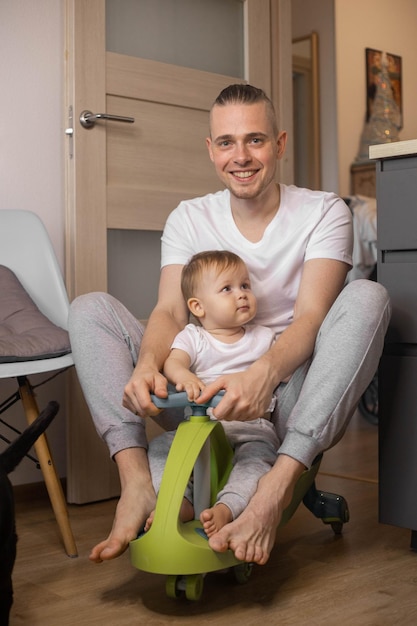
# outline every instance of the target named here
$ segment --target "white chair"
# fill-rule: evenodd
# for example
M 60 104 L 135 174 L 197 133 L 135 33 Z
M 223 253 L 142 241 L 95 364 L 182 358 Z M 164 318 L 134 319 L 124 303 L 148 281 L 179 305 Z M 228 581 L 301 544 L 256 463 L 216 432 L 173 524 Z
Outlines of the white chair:
M 51 243 L 45 227 L 37 215 L 29 211 L 2 209 L 0 213 L 0 264 L 11 269 L 40 311 L 54 324 L 67 330 L 69 303 L 61 272 Z M 61 356 L 33 360 L 10 362 L 0 362 L 0 378 L 16 378 L 18 386 L 16 398 L 21 400 L 28 423 L 32 423 L 40 414 L 28 376 L 35 374 L 52 372 L 73 366 L 72 353 Z M 67 506 L 62 487 L 53 462 L 46 436 L 42 435 L 35 444 L 35 449 L 43 475 L 49 496 L 62 537 L 67 554 L 72 557 L 77 556 L 77 550 L 68 515 Z M 0 299 L 3 291 L 0 285 Z

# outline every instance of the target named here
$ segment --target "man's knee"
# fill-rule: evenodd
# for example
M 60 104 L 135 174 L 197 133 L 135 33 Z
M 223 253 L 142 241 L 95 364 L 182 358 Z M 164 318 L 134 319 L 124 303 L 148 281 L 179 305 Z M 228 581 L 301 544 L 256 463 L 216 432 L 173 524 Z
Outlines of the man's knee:
M 98 320 L 103 318 L 103 315 L 106 315 L 106 302 L 111 300 L 112 296 L 103 292 L 92 292 L 78 296 L 71 302 L 69 313 L 69 330 L 70 334 L 78 332 L 78 329 L 94 324 L 94 320 Z
M 346 299 L 360 310 L 359 307 L 365 309 L 368 313 L 372 314 L 372 312 L 378 313 L 386 309 L 390 310 L 390 300 L 389 295 L 385 287 L 379 283 L 365 279 L 360 279 L 353 281 L 345 287 L 341 294 L 341 297 Z
M 70 307 L 70 315 L 75 316 L 89 314 L 97 308 L 100 304 L 100 300 L 106 299 L 110 297 L 109 294 L 102 292 L 92 292 L 90 293 L 84 294 L 77 297 L 71 302 Z

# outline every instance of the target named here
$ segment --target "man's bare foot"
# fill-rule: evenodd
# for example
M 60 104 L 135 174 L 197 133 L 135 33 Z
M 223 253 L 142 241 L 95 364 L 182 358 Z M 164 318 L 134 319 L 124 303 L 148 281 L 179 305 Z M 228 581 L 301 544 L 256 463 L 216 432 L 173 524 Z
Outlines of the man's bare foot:
M 279 522 L 272 522 L 268 525 L 261 521 L 261 518 L 255 506 L 250 503 L 246 509 L 233 521 L 227 524 L 209 537 L 209 544 L 212 549 L 217 552 L 224 552 L 231 548 L 237 559 L 248 562 L 253 562 L 261 565 L 266 564 L 275 541 L 276 528 Z
M 118 557 L 126 550 L 131 540 L 135 539 L 144 522 L 155 505 L 156 498 L 150 477 L 145 449 L 140 448 L 135 448 L 122 451 L 115 456 L 120 458 L 118 464 L 122 490 L 117 506 L 112 529 L 108 537 L 93 548 L 89 556 L 90 561 L 98 563 Z M 125 476 L 130 476 L 127 481 Z
M 183 522 L 187 522 L 194 519 L 194 509 L 192 503 L 188 499 L 184 498 L 180 510 L 179 519 Z M 154 519 L 155 510 L 153 510 L 148 517 L 145 523 L 144 530 L 146 533 L 150 529 Z
M 112 529 L 107 539 L 101 542 L 93 548 L 89 556 L 90 560 L 97 563 L 115 558 L 121 555 L 127 548 L 130 541 L 136 538 L 145 518 L 155 504 L 155 495 L 153 491 L 149 494 L 144 495 L 143 488 L 140 493 L 135 489 L 126 488 L 122 493 L 117 506 Z
M 219 503 L 208 509 L 203 510 L 200 516 L 200 520 L 203 526 L 203 528 L 207 536 L 210 537 L 216 533 L 233 519 L 231 509 L 222 503 Z
M 238 560 L 256 563 L 262 565 L 268 561 L 270 553 L 275 542 L 276 531 L 281 520 L 283 512 L 290 503 L 292 498 L 296 481 L 305 469 L 301 463 L 285 455 L 280 455 L 274 467 L 259 480 L 257 492 L 253 496 L 246 509 L 233 521 L 227 524 L 209 538 L 209 545 L 214 551 L 224 552 L 231 548 Z

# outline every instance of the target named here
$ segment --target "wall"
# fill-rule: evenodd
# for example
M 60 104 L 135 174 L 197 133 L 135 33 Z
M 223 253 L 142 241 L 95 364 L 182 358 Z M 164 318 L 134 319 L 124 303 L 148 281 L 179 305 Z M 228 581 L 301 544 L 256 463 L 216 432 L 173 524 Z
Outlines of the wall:
M 329 191 L 338 191 L 339 181 L 339 172 L 336 156 L 337 152 L 337 135 L 336 131 L 337 123 L 336 93 L 335 80 L 336 72 L 334 50 L 334 0 L 317 0 L 306 2 L 306 0 L 292 0 L 292 37 L 296 38 L 309 35 L 313 31 L 317 31 L 319 39 L 319 70 L 320 92 L 321 157 L 322 177 L 322 189 Z
M 413 0 L 398 0 L 394 3 L 388 0 L 292 0 L 292 37 L 303 36 L 315 29 L 319 34 L 320 58 L 321 132 L 322 150 L 322 188 L 345 195 L 350 192 L 350 167 L 357 155 L 366 109 L 365 48 L 369 47 L 387 51 L 402 57 L 403 69 L 403 102 L 404 126 L 400 134 L 400 140 L 417 138 L 417 118 L 414 114 L 415 103 L 416 67 L 414 61 L 417 56 L 417 39 L 415 35 L 417 20 L 417 3 Z
M 44 222 L 54 245 L 59 262 L 63 268 L 64 250 L 64 221 L 63 148 L 64 137 L 62 115 L 63 73 L 63 2 L 54 0 L 0 0 L 0 37 L 2 53 L 0 57 L 0 80 L 2 85 L 0 104 L 0 170 L 1 174 L 0 197 L 0 208 L 28 209 L 38 214 Z M 48 431 L 55 462 L 61 476 L 65 475 L 65 377 L 61 376 L 44 387 L 40 387 L 37 391 L 39 406 L 43 407 L 49 399 L 56 399 L 61 405 L 61 410 Z M 25 459 L 11 477 L 15 484 L 42 481 L 42 475 L 29 460 Z M 20 403 L 1 416 L 21 429 L 26 426 Z M 0 380 L 0 400 L 14 393 L 14 385 Z M 1 425 L 1 432 L 10 439 L 15 437 Z M 36 384 L 45 377 L 34 377 Z
M 417 138 L 417 117 L 415 113 L 415 104 L 417 75 L 417 39 L 416 35 L 417 17 L 417 2 L 413 0 L 348 0 L 335 0 L 335 27 L 338 125 L 338 157 L 340 186 L 339 193 L 343 195 L 349 193 L 349 169 L 357 154 L 366 110 L 365 47 L 386 51 L 402 57 L 403 89 L 403 110 L 404 126 L 400 133 L 400 140 L 413 139 Z

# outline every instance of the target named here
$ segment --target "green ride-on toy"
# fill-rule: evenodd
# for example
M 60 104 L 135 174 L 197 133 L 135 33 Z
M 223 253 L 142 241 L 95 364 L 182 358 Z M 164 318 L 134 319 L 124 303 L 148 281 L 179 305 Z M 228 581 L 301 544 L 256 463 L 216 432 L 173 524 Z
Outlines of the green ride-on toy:
M 166 594 L 173 599 L 184 595 L 189 600 L 199 600 L 202 594 L 204 577 L 206 573 L 232 568 L 237 583 L 246 583 L 252 571 L 252 564 L 239 561 L 230 550 L 220 554 L 211 549 L 199 518 L 201 512 L 215 503 L 217 494 L 226 483 L 232 467 L 233 450 L 227 440 L 221 422 L 210 418 L 206 409 L 216 406 L 221 399 L 221 394 L 216 395 L 209 403 L 202 405 L 188 402 L 186 392 L 169 394 L 167 400 L 152 396 L 153 403 L 160 408 L 167 408 L 191 406 L 192 415 L 179 425 L 171 446 L 164 471 L 151 528 L 129 544 L 132 565 L 143 571 L 166 575 Z M 298 481 L 292 501 L 285 511 L 281 523 L 281 527 L 289 520 L 302 500 L 316 517 L 331 525 L 336 534 L 340 534 L 344 523 L 349 519 L 347 503 L 341 496 L 317 491 L 314 483 L 321 459 L 321 454 L 309 470 L 305 471 Z M 180 522 L 179 515 L 185 491 L 192 475 L 195 519 L 188 522 Z

